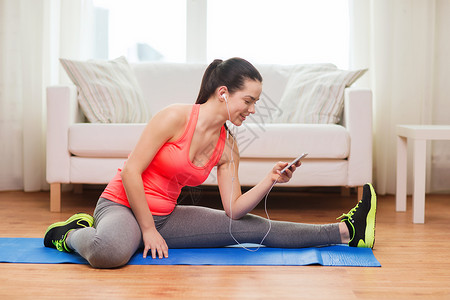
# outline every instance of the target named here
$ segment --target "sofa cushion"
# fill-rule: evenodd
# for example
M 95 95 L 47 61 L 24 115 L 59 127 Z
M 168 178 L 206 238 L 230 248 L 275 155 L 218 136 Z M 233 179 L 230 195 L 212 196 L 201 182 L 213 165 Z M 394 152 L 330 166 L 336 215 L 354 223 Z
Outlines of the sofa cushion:
M 86 157 L 111 158 L 126 158 L 131 152 L 138 140 L 142 132 L 146 125 L 145 123 L 127 124 L 76 123 L 69 127 L 68 141 L 70 153 L 76 156 Z
M 296 172 L 289 182 L 283 184 L 282 186 L 347 186 L 348 168 L 348 160 L 305 159 L 300 167 Z M 254 186 L 260 182 L 263 174 L 267 174 L 267 172 L 271 170 L 278 160 L 272 159 L 260 159 L 258 160 L 242 159 L 239 166 L 239 181 L 242 186 Z M 215 167 L 205 182 L 204 185 L 217 185 L 217 172 Z
M 308 159 L 314 158 L 327 159 L 344 159 L 348 157 L 350 146 L 350 139 L 348 131 L 342 126 L 334 124 L 265 124 L 249 123 L 238 127 L 233 127 L 237 141 L 239 145 L 240 156 L 243 158 L 294 158 L 304 152 L 308 153 Z
M 304 152 L 309 152 L 308 159 L 314 158 L 325 159 L 344 159 L 348 157 L 350 144 L 348 132 L 343 126 L 331 124 L 264 124 L 250 123 L 233 128 L 239 147 L 241 158 L 275 158 L 280 159 L 293 158 Z M 69 127 L 69 150 L 74 156 L 91 157 L 126 158 L 135 146 L 146 124 L 99 124 L 77 123 Z
M 84 61 L 76 61 L 64 59 L 60 59 L 61 63 L 72 82 L 77 86 L 79 104 L 88 120 L 94 123 L 127 123 L 146 122 L 150 119 L 151 114 L 147 104 L 143 99 L 142 92 L 135 75 L 124 56 L 111 61 L 98 61 L 94 60 Z
M 366 72 L 366 69 L 350 71 L 337 69 L 334 65 L 322 64 L 324 65 L 310 65 L 298 66 L 288 81 L 285 89 L 279 104 L 280 111 L 279 115 L 275 118 L 274 122 L 279 123 L 308 123 L 327 124 L 340 123 L 344 104 L 344 90 L 352 84 Z
M 206 64 L 200 64 L 194 63 L 190 64 L 180 63 L 143 62 L 131 65 L 138 82 L 142 89 L 144 98 L 152 113 L 155 114 L 169 105 L 175 103 L 179 103 L 194 104 L 197 98 L 203 74 L 207 66 Z

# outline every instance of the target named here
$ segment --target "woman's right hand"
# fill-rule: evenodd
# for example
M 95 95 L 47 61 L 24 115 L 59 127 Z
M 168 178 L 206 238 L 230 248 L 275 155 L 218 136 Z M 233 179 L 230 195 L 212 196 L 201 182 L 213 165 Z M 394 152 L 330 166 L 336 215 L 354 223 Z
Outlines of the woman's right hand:
M 285 168 L 289 164 L 286 162 L 278 162 L 273 168 L 270 174 L 272 181 L 276 181 L 279 183 L 284 183 L 289 182 L 289 181 L 292 177 L 292 176 L 296 169 L 298 167 L 301 165 L 301 161 L 298 161 L 289 168 L 284 171 L 286 172 L 281 173 L 281 170 Z
M 144 247 L 143 258 L 147 258 L 148 251 L 151 251 L 151 254 L 152 258 L 156 258 L 156 254 L 158 253 L 158 257 L 161 258 L 168 258 L 168 247 L 164 239 L 157 230 L 153 226 L 153 228 L 143 231 L 143 237 Z

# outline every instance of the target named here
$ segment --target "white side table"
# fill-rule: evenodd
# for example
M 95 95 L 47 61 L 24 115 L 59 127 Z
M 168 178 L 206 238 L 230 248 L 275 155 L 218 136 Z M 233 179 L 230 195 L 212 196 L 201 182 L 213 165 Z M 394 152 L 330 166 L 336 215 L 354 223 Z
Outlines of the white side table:
M 425 194 L 426 160 L 426 144 L 427 140 L 450 140 L 450 125 L 397 125 L 397 176 L 396 199 L 396 211 L 406 211 L 406 197 L 407 175 L 407 142 L 413 142 L 413 174 L 414 178 L 413 201 L 413 223 L 424 223 L 425 215 Z

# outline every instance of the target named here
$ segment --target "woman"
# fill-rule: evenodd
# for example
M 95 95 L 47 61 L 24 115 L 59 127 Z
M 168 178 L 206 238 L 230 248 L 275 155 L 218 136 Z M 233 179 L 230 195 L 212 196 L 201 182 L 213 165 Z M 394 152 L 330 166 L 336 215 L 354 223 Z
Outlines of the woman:
M 225 61 L 216 60 L 209 65 L 204 74 L 196 105 L 172 105 L 157 113 L 149 122 L 124 166 L 108 185 L 98 201 L 93 217 L 86 214 L 76 214 L 66 221 L 53 224 L 47 229 L 44 240 L 45 246 L 68 252 L 76 251 L 89 262 L 92 267 L 101 268 L 119 267 L 127 263 L 133 254 L 141 247 L 144 259 L 150 251 L 152 258 L 168 257 L 168 248 L 207 247 L 218 247 L 235 244 L 235 237 L 239 242 L 259 243 L 267 232 L 264 245 L 271 247 L 304 247 L 346 243 L 352 246 L 373 247 L 376 205 L 376 196 L 370 184 L 365 185 L 362 200 L 348 214 L 344 214 L 340 223 L 321 225 L 301 224 L 289 222 L 271 221 L 271 230 L 267 233 L 268 220 L 248 213 L 257 205 L 276 183 L 289 182 L 300 161 L 281 174 L 282 169 L 287 166 L 287 162 L 278 162 L 256 186 L 242 195 L 238 177 L 239 153 L 235 138 L 227 132 L 226 119 L 237 126 L 241 125 L 249 115 L 255 113 L 255 106 L 262 91 L 262 78 L 256 68 L 244 59 L 233 58 Z M 224 211 L 195 206 L 177 206 L 176 202 L 183 186 L 196 186 L 205 181 L 213 166 L 217 166 L 217 180 Z M 232 233 L 230 229 L 230 217 L 233 221 Z

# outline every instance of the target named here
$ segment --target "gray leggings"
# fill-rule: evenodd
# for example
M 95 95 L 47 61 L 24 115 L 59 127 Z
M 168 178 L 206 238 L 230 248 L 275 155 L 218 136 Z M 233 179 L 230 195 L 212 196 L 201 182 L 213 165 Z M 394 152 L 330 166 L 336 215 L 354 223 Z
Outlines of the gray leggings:
M 94 213 L 94 227 L 84 228 L 73 231 L 69 236 L 66 242 L 69 247 L 77 252 L 88 261 L 91 266 L 97 268 L 112 268 L 125 265 L 136 251 L 143 246 L 142 236 L 139 225 L 130 208 L 100 197 Z M 168 245 L 170 254 L 170 248 L 219 247 L 236 244 L 230 234 L 229 229 L 230 220 L 224 211 L 197 206 L 184 206 L 178 205 L 169 216 L 154 216 L 155 224 L 157 229 Z M 271 230 L 264 241 L 264 245 L 270 247 L 293 248 L 328 245 L 341 243 L 338 224 L 317 225 L 288 222 L 272 221 Z M 267 232 L 269 224 L 267 219 L 247 213 L 242 219 L 232 221 L 232 233 L 240 243 L 259 243 Z

